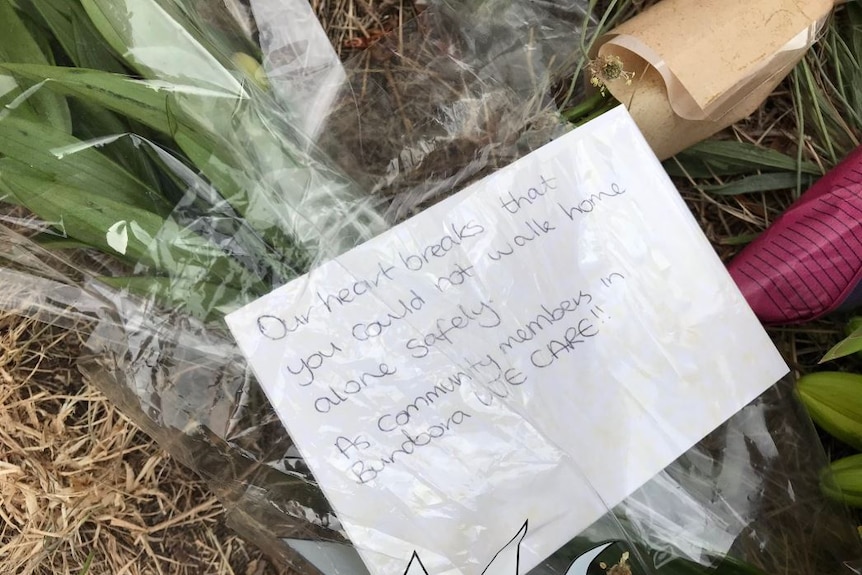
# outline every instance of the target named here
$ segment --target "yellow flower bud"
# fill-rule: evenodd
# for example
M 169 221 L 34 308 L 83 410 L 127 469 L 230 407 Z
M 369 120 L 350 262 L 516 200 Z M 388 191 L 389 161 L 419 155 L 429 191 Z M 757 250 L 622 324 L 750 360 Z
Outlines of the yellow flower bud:
M 246 77 L 252 81 L 259 87 L 264 90 L 269 88 L 268 78 L 265 71 L 259 62 L 249 54 L 241 52 L 237 52 L 232 55 L 232 62 Z

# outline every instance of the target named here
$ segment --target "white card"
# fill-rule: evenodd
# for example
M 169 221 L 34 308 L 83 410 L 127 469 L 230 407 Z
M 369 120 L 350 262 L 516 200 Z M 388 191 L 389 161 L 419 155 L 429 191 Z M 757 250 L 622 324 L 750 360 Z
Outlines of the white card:
M 783 376 L 788 370 L 625 110 L 620 106 L 359 247 L 228 316 L 228 324 L 257 377 L 372 574 L 516 575 L 536 566 Z

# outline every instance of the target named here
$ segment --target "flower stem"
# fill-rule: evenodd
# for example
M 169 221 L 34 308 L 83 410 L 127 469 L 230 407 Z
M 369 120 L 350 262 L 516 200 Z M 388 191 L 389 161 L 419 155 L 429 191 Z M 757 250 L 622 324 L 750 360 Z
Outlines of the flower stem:
M 573 121 L 589 114 L 600 107 L 605 98 L 598 90 L 595 93 L 585 100 L 576 105 L 561 112 L 561 115 L 568 121 Z

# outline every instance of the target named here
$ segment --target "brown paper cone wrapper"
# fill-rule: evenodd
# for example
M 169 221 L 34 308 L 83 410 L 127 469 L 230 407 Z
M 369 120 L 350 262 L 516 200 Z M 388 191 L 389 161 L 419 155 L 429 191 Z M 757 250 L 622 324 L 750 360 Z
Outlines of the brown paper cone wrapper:
M 612 95 L 626 105 L 659 159 L 667 158 L 751 114 L 791 70 L 814 42 L 835 0 L 663 0 L 599 39 L 597 54 L 600 61 L 615 56 L 622 60 L 623 69 L 636 75 L 629 84 L 622 78 L 604 82 Z

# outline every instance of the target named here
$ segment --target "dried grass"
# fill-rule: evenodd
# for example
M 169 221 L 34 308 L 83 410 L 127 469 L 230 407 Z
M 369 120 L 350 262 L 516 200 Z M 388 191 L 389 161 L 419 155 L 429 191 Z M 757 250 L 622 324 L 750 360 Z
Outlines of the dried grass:
M 89 575 L 223 575 L 260 575 L 278 573 L 251 546 L 232 534 L 222 521 L 223 508 L 194 475 L 177 464 L 95 390 L 83 384 L 73 364 L 81 346 L 74 332 L 38 324 L 10 314 L 0 316 L 0 539 L 0 573 L 20 575 L 79 574 L 92 555 Z
M 311 5 L 337 52 L 344 59 L 362 49 L 385 33 L 400 28 L 407 21 L 412 20 L 422 7 L 421 1 L 387 0 L 310 0 Z

